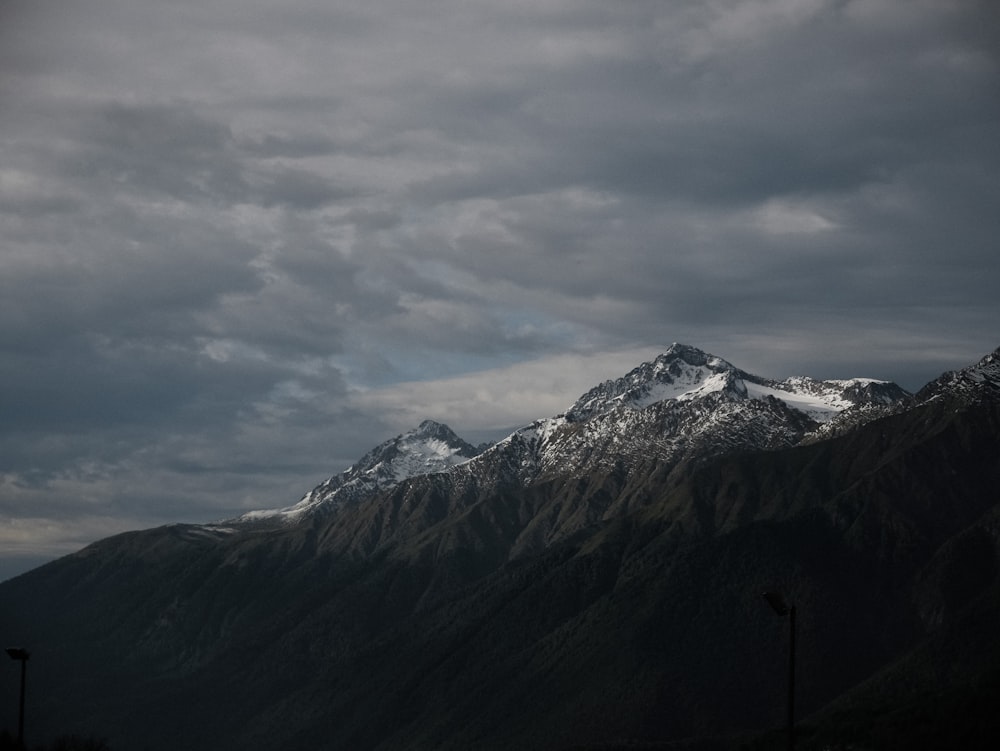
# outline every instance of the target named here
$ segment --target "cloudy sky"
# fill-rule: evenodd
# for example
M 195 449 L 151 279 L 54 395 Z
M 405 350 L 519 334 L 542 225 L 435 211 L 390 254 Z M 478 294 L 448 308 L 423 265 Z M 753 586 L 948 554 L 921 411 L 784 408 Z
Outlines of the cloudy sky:
M 7 573 L 118 531 L 177 521 L 203 522 L 290 503 L 382 441 L 430 416 L 475 442 L 563 409 L 592 384 L 625 372 L 676 341 L 694 344 L 762 376 L 887 377 L 912 390 L 944 371 L 975 361 L 1000 344 L 1000 7 L 989 0 L 492 0 L 87 0 L 0 0 L 0 545 Z

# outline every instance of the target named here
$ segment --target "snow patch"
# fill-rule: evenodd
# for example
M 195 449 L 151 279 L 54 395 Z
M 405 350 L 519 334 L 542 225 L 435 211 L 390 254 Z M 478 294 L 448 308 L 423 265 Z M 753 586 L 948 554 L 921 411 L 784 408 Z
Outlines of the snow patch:
M 469 458 L 460 454 L 459 449 L 439 439 L 423 440 L 404 440 L 399 443 L 400 455 L 390 463 L 390 469 L 396 481 L 399 482 L 415 475 L 443 471 L 453 466 L 467 462 Z
M 714 372 L 707 368 L 698 367 L 687 369 L 671 382 L 658 382 L 652 383 L 642 396 L 627 400 L 631 406 L 641 409 L 645 408 L 653 404 L 671 399 L 680 400 L 688 400 L 698 398 L 712 392 L 720 391 L 726 388 L 727 382 L 727 374 Z M 623 395 L 617 398 L 624 401 L 627 395 Z
M 844 398 L 839 390 L 825 389 L 807 390 L 801 387 L 808 381 L 812 386 L 820 383 L 806 379 L 796 379 L 783 382 L 796 390 L 790 390 L 753 383 L 746 383 L 747 393 L 750 398 L 761 400 L 772 397 L 781 401 L 791 408 L 804 413 L 817 422 L 828 422 L 841 412 L 853 406 L 851 402 Z

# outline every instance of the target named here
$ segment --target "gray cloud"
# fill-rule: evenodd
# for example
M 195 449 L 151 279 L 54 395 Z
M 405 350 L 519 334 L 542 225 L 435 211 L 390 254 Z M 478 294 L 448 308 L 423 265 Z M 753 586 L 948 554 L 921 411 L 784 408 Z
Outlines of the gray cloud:
M 204 520 L 288 502 L 412 420 L 434 416 L 480 437 L 527 420 L 676 340 L 694 343 L 764 375 L 892 377 L 910 389 L 997 346 L 999 147 L 1000 18 L 992 3 L 855 0 L 681 2 L 332 3 L 213 0 L 193 6 L 147 2 L 33 3 L 14 1 L 0 6 L 0 238 L 0 538 L 26 560 L 71 549 L 105 532 L 173 520 Z

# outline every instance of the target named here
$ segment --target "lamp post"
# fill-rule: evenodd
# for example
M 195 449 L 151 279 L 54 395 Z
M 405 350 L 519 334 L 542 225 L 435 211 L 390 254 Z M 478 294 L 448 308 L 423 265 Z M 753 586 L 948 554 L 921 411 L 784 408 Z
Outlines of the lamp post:
M 787 604 L 783 596 L 775 592 L 764 592 L 762 595 L 779 617 L 789 616 L 789 645 L 787 727 L 788 741 L 788 751 L 794 751 L 795 744 L 794 729 L 794 694 L 795 672 L 795 648 L 796 610 L 795 606 Z
M 18 748 L 24 749 L 24 719 L 25 697 L 26 669 L 26 664 L 31 654 L 24 648 L 7 648 L 6 651 L 10 658 L 21 663 L 20 693 L 19 710 L 18 735 Z

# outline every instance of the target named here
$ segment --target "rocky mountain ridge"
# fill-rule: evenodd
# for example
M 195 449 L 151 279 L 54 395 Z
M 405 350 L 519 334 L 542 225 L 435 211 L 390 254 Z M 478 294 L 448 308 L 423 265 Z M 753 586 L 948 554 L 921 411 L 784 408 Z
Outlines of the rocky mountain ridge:
M 278 510 L 250 512 L 236 522 L 258 522 L 264 519 L 296 520 L 304 514 L 329 514 L 347 504 L 371 499 L 405 481 L 421 482 L 420 477 L 450 472 L 452 478 L 432 477 L 422 482 L 458 488 L 462 494 L 483 494 L 509 484 L 530 485 L 558 478 L 581 478 L 598 470 L 611 471 L 626 464 L 654 462 L 673 465 L 692 460 L 703 462 L 731 452 L 785 448 L 834 433 L 841 424 L 856 426 L 903 405 L 910 395 L 896 384 L 865 378 L 824 382 L 801 376 L 775 381 L 746 373 L 725 360 L 688 345 L 676 343 L 653 361 L 641 364 L 622 377 L 602 383 L 581 396 L 565 414 L 539 419 L 492 446 L 478 451 L 441 424 L 426 420 L 419 428 L 385 442 L 348 470 L 325 481 L 293 506 Z
M 961 369 L 946 372 L 920 389 L 915 396 L 915 403 L 922 403 L 935 398 L 953 396 L 953 397 L 978 399 L 994 395 L 1000 388 L 1000 347 L 993 352 L 986 355 L 976 363 Z

